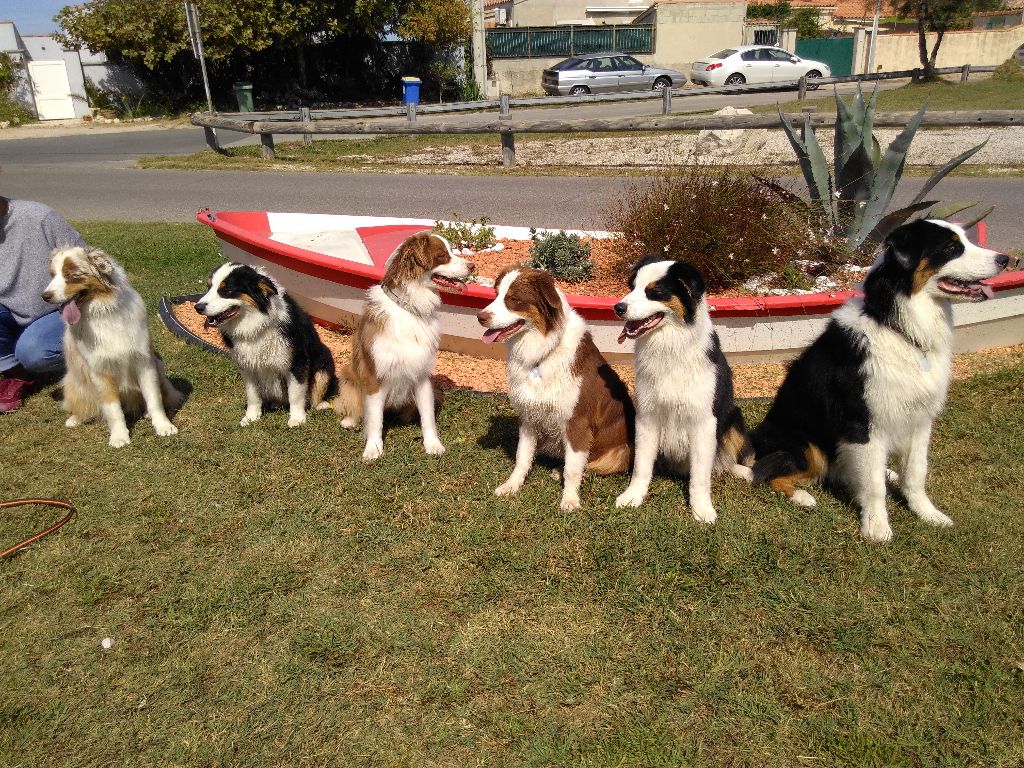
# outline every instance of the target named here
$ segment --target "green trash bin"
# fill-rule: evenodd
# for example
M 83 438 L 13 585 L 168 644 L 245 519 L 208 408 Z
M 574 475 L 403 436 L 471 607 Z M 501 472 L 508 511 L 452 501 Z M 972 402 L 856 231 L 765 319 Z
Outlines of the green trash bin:
M 250 82 L 238 81 L 233 84 L 233 90 L 238 106 L 239 113 L 254 112 L 254 106 L 252 92 L 252 85 Z

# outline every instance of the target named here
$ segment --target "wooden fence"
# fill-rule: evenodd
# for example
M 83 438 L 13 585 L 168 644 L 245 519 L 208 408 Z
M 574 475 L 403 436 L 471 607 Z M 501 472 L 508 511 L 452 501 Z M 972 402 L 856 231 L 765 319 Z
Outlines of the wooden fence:
M 208 144 L 218 150 L 213 128 L 260 135 L 264 159 L 274 159 L 274 134 L 286 135 L 301 134 L 309 141 L 316 134 L 382 135 L 405 134 L 467 134 L 496 133 L 501 135 L 503 165 L 515 166 L 515 133 L 604 132 L 763 128 L 781 128 L 783 118 L 791 124 L 809 114 L 812 127 L 833 126 L 834 116 L 805 113 L 783 115 L 693 116 L 671 115 L 672 99 L 713 94 L 746 93 L 782 89 L 788 84 L 766 84 L 683 89 L 569 97 L 511 99 L 504 95 L 498 100 L 393 108 L 341 110 L 309 110 L 304 108 L 298 113 L 195 113 L 190 122 L 206 128 Z M 519 107 L 643 100 L 651 98 L 662 98 L 662 115 L 596 119 L 513 120 L 511 107 Z M 944 112 L 925 115 L 922 126 L 991 126 L 1024 125 L 1024 110 L 985 110 L 969 112 Z M 811 86 L 848 82 L 921 77 L 920 69 L 867 75 L 813 79 Z M 481 113 L 482 120 L 451 122 L 442 119 L 417 122 L 417 116 L 469 112 L 485 112 L 498 107 L 496 119 Z M 916 113 L 876 113 L 875 126 L 905 126 Z M 973 72 L 991 72 L 995 67 L 964 67 L 937 69 L 938 74 L 960 74 L 963 82 Z M 799 99 L 804 97 L 808 82 L 806 77 L 787 85 L 798 89 Z

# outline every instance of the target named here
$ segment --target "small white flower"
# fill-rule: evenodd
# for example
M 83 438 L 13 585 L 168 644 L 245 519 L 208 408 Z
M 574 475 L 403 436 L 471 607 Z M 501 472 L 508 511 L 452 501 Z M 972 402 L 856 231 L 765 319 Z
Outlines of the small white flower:
M 778 255 L 779 251 L 780 250 L 776 247 L 773 247 L 772 250 L 772 254 L 774 255 Z
M 667 211 L 669 210 L 669 206 L 666 202 L 663 206 L 664 210 Z
M 732 253 L 728 254 L 728 256 L 729 261 L 734 259 L 734 253 Z
M 101 642 L 101 647 L 106 650 L 112 649 L 113 642 L 112 638 L 108 637 L 104 637 Z
M 667 253 L 669 250 L 669 245 L 667 244 L 663 247 L 663 251 Z
M 833 193 L 835 198 L 837 199 L 841 198 L 841 190 L 837 190 L 837 191 Z

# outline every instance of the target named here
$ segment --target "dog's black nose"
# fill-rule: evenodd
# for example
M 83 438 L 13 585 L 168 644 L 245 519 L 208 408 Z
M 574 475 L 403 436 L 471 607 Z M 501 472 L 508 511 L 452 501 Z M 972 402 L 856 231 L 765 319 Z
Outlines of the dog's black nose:
M 41 293 L 41 298 L 45 301 L 49 303 L 53 303 L 53 294 L 48 290 Z
M 619 302 L 614 305 L 613 309 L 615 313 L 618 317 L 623 318 L 627 310 L 627 306 L 625 302 Z
M 1000 269 L 1005 269 L 1010 262 L 1010 258 L 1007 254 L 996 254 L 995 261 Z
M 200 314 L 205 314 L 206 309 L 207 305 L 203 302 L 198 302 L 194 307 L 196 312 Z

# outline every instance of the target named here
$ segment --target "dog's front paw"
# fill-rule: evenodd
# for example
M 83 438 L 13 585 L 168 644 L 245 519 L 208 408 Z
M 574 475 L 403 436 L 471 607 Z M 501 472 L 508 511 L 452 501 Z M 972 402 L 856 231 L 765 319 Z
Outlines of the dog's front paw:
M 425 439 L 424 442 L 424 450 L 429 455 L 442 455 L 446 450 L 442 443 L 437 438 L 429 440 Z
M 863 537 L 872 541 L 882 543 L 890 541 L 893 537 L 893 532 L 886 515 L 876 515 L 864 518 L 861 530 Z
M 692 511 L 693 518 L 698 522 L 704 523 L 709 525 L 714 524 L 717 519 L 717 514 L 713 506 L 708 503 L 704 503 L 693 506 Z
M 572 511 L 580 508 L 581 504 L 578 494 L 565 492 L 560 503 L 560 509 L 563 511 Z
M 614 505 L 619 508 L 626 507 L 639 507 L 644 501 L 646 494 L 643 490 L 629 486 L 626 490 L 617 497 Z
M 130 443 L 130 438 L 129 433 L 125 430 L 111 433 L 108 443 L 109 447 L 117 448 L 124 447 Z
M 504 496 L 516 494 L 520 489 L 523 481 L 510 478 L 496 488 L 494 492 L 495 496 Z
M 289 428 L 294 428 L 306 423 L 306 415 L 303 411 L 303 413 L 290 415 L 289 419 L 287 424 Z
M 347 429 L 351 429 L 357 427 L 359 423 L 359 419 L 355 417 L 349 416 L 344 418 L 340 422 L 340 427 Z
M 890 485 L 898 487 L 901 482 L 900 474 L 894 470 L 888 468 L 885 470 L 886 476 L 886 482 Z
M 943 527 L 948 527 L 953 525 L 953 521 L 950 517 L 934 506 L 930 500 L 926 499 L 912 501 L 910 504 L 911 510 L 923 521 L 930 524 Z
M 315 406 L 315 410 L 332 410 L 332 404 L 326 401 L 322 401 Z
M 730 473 L 736 477 L 746 481 L 746 482 L 751 483 L 753 479 L 753 473 L 751 468 L 737 463 L 730 468 Z
M 251 415 L 253 414 L 246 414 L 244 418 L 240 422 L 240 426 L 245 427 L 255 423 L 261 419 L 261 415 L 259 414 Z
M 154 430 L 158 436 L 165 437 L 176 435 L 178 433 L 178 429 L 169 421 L 158 423 L 154 423 Z
M 383 453 L 383 443 L 379 440 L 375 440 L 367 443 L 362 456 L 364 462 L 371 462 L 375 461 L 381 457 Z
M 812 508 L 816 507 L 816 500 L 809 492 L 803 489 L 797 489 L 789 498 L 791 502 L 801 507 L 808 508 Z
M 77 416 L 71 415 L 65 422 L 65 427 L 70 428 L 74 428 L 79 426 L 83 423 Z

